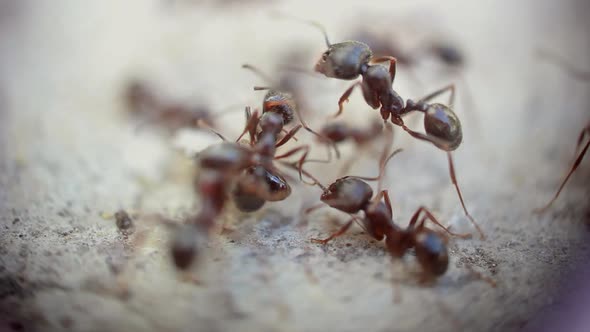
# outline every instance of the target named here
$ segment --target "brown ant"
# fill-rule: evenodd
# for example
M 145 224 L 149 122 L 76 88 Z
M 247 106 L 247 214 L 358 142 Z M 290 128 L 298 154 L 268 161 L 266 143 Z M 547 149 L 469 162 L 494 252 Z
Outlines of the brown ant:
M 374 109 L 379 108 L 383 121 L 390 119 L 392 123 L 401 127 L 413 137 L 422 140 L 430 142 L 440 149 L 446 151 L 449 165 L 450 177 L 456 190 L 465 214 L 480 234 L 481 239 L 485 238 L 484 233 L 466 208 L 456 177 L 451 152 L 459 147 L 463 137 L 461 124 L 459 119 L 452 109 L 454 103 L 455 85 L 451 84 L 433 92 L 416 101 L 409 99 L 405 102 L 402 98 L 392 87 L 396 72 L 396 58 L 389 56 L 385 56 L 374 58 L 371 49 L 364 43 L 357 41 L 346 41 L 334 44 L 330 44 L 326 29 L 316 22 L 307 22 L 322 30 L 328 50 L 324 52 L 315 66 L 316 71 L 323 74 L 327 77 L 345 80 L 353 80 L 360 76 L 362 80 L 349 87 L 340 98 L 338 103 L 339 109 L 335 116 L 339 116 L 343 110 L 343 104 L 348 98 L 355 87 L 360 86 L 366 103 Z M 424 125 L 426 134 L 414 131 L 405 125 L 402 117 L 412 112 L 419 112 L 424 113 Z M 428 103 L 433 99 L 448 91 L 450 95 L 448 106 L 440 103 Z M 389 69 L 382 65 L 375 65 L 371 63 L 389 61 Z
M 307 145 L 296 147 L 280 155 L 276 156 L 276 149 L 289 141 L 302 126 L 296 126 L 279 140 L 279 134 L 283 129 L 284 120 L 289 118 L 286 112 L 291 109 L 283 104 L 268 105 L 267 110 L 260 117 L 257 111 L 252 114 L 249 107 L 246 107 L 247 120 L 244 130 L 238 140 L 247 132 L 250 136 L 250 146 L 245 146 L 235 142 L 228 142 L 221 134 L 217 135 L 226 141 L 212 145 L 198 153 L 196 157 L 200 172 L 195 182 L 195 188 L 201 199 L 201 210 L 187 222 L 195 227 L 190 229 L 192 233 L 208 234 L 215 222 L 222 212 L 228 199 L 227 189 L 237 181 L 232 194 L 238 208 L 246 211 L 259 209 L 265 201 L 282 200 L 290 194 L 290 188 L 275 166 L 274 161 L 298 171 L 301 180 L 303 175 L 311 176 L 301 168 L 306 159 L 309 149 Z M 198 237 L 191 237 L 177 233 L 172 244 L 172 253 L 176 266 L 180 269 L 187 269 L 198 256 Z M 280 160 L 291 156 L 303 150 L 302 156 L 296 164 Z
M 396 154 L 402 150 L 398 148 L 382 163 L 379 178 L 370 178 L 354 176 L 346 176 L 338 179 L 327 187 L 321 186 L 323 190 L 320 200 L 331 207 L 349 214 L 353 214 L 363 211 L 365 216 L 361 219 L 361 225 L 369 235 L 378 241 L 384 240 L 388 251 L 394 258 L 402 258 L 409 249 L 415 249 L 418 262 L 422 268 L 423 281 L 431 280 L 445 273 L 448 268 L 449 259 L 447 245 L 447 239 L 445 235 L 425 227 L 425 222 L 429 220 L 440 227 L 448 234 L 462 238 L 469 238 L 471 234 L 457 234 L 444 227 L 428 209 L 422 206 L 413 215 L 408 226 L 404 230 L 393 222 L 393 211 L 388 190 L 380 190 L 378 194 L 373 197 L 373 190 L 364 180 L 381 180 L 384 173 L 385 164 Z M 314 243 L 326 244 L 333 239 L 343 234 L 350 228 L 354 221 L 358 221 L 357 216 L 353 217 L 337 231 L 324 239 L 311 239 Z
M 164 100 L 153 91 L 148 84 L 139 80 L 132 80 L 125 89 L 125 98 L 128 109 L 133 113 L 139 115 L 142 119 L 136 128 L 138 130 L 145 125 L 149 123 L 155 123 L 173 133 L 183 128 L 202 129 L 203 125 L 210 127 L 215 127 L 215 118 L 237 110 L 236 105 L 225 108 L 213 114 L 209 108 L 202 105 L 191 106 L 183 103 L 175 102 Z

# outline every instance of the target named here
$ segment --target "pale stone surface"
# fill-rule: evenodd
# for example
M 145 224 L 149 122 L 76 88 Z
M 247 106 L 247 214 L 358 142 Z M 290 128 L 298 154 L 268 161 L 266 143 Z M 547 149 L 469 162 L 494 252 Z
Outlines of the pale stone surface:
M 0 5 L 0 276 L 0 322 L 3 329 L 23 327 L 40 330 L 110 331 L 227 330 L 262 331 L 452 331 L 460 329 L 472 331 L 518 330 L 540 309 L 554 301 L 563 279 L 588 257 L 588 161 L 584 162 L 552 209 L 541 217 L 530 212 L 551 196 L 571 159 L 577 134 L 588 120 L 588 83 L 575 80 L 554 66 L 534 59 L 536 47 L 553 49 L 586 69 L 589 52 L 587 9 L 583 1 L 438 1 L 408 2 L 378 1 L 371 8 L 349 1 L 296 3 L 263 1 L 226 7 L 189 1 L 158 1 L 42 2 L 24 1 Z M 459 79 L 457 113 L 463 118 L 465 141 L 454 156 L 467 204 L 489 237 L 485 240 L 452 240 L 450 270 L 432 286 L 417 285 L 410 254 L 406 264 L 391 263 L 382 243 L 370 240 L 358 227 L 324 247 L 309 242 L 309 238 L 328 235 L 347 217 L 324 208 L 309 216 L 307 224 L 299 222 L 300 205 L 316 203 L 320 191 L 295 184 L 293 196 L 252 215 L 240 215 L 231 209 L 220 223 L 231 229 L 212 238 L 205 263 L 196 272 L 204 284 L 199 285 L 178 281 L 167 254 L 168 230 L 147 217 L 136 220 L 137 230 L 128 240 L 118 234 L 115 223 L 100 216 L 121 208 L 182 218 L 199 206 L 191 187 L 191 163 L 177 147 L 193 149 L 215 139 L 189 136 L 179 143 L 150 129 L 134 134 L 135 122 L 127 117 L 119 94 L 127 79 L 133 76 L 147 77 L 171 97 L 204 101 L 217 108 L 236 103 L 258 106 L 263 95 L 250 89 L 261 81 L 239 67 L 246 61 L 270 72 L 292 46 L 314 55 L 303 65 L 311 66 L 324 47 L 321 37 L 312 27 L 271 17 L 272 9 L 324 22 L 334 42 L 345 38 L 353 25 L 374 23 L 373 28 L 388 30 L 409 46 L 428 35 L 455 39 L 465 52 L 469 63 L 464 73 L 477 106 L 470 115 L 461 97 L 465 87 Z M 397 131 L 394 145 L 406 149 L 389 166 L 386 184 L 393 196 L 397 222 L 404 225 L 419 205 L 427 205 L 444 221 L 460 231 L 473 231 L 462 212 L 448 177 L 444 154 Z M 407 68 L 400 68 L 395 84 L 402 96 L 416 98 L 458 78 L 429 60 L 414 71 L 421 83 L 412 80 Z M 314 128 L 336 109 L 336 100 L 350 82 L 305 77 L 312 112 L 305 113 Z M 352 94 L 343 119 L 364 125 L 379 114 L 363 104 L 361 94 Z M 222 118 L 221 131 L 234 138 L 244 118 L 239 113 Z M 377 162 L 364 152 L 352 174 L 375 174 Z M 471 276 L 463 266 L 465 262 L 499 282 L 495 289 Z M 335 179 L 336 167 L 311 167 L 327 183 Z M 392 274 L 398 280 L 401 301 L 395 304 Z M 131 295 L 126 298 L 117 292 L 122 282 L 127 282 Z M 351 147 L 344 148 L 345 156 L 355 153 Z M 111 270 L 123 270 L 118 279 Z

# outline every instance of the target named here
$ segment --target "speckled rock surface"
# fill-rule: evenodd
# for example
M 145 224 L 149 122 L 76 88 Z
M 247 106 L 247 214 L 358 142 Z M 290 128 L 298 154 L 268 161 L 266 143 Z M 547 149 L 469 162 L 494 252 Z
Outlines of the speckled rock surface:
M 89 3 L 15 1 L 0 5 L 0 329 L 52 331 L 236 331 L 512 331 L 527 325 L 537 311 L 555 301 L 570 275 L 588 258 L 589 189 L 590 167 L 586 159 L 551 210 L 540 216 L 530 211 L 550 198 L 571 161 L 577 135 L 587 121 L 590 83 L 576 80 L 552 64 L 535 60 L 535 49 L 549 47 L 583 69 L 590 54 L 585 1 L 530 1 L 468 1 L 376 2 L 372 8 L 351 1 L 325 2 L 254 1 L 250 4 L 185 1 L 105 1 Z M 394 86 L 405 98 L 417 98 L 454 80 L 458 86 L 457 114 L 462 117 L 465 139 L 455 154 L 458 176 L 468 206 L 488 236 L 485 241 L 452 239 L 450 271 L 430 286 L 417 284 L 415 258 L 392 262 L 381 243 L 372 240 L 357 226 L 325 247 L 310 242 L 309 238 L 326 236 L 347 218 L 325 207 L 301 219 L 300 208 L 317 202 L 320 191 L 294 183 L 292 197 L 248 216 L 229 208 L 210 242 L 203 264 L 194 271 L 201 284 L 182 281 L 171 265 L 167 247 L 169 230 L 157 222 L 156 213 L 179 220 L 200 207 L 192 190 L 192 163 L 182 149 L 197 150 L 217 140 L 207 135 L 184 132 L 173 138 L 150 128 L 134 133 L 137 120 L 129 116 L 121 99 L 122 89 L 130 77 L 144 77 L 172 98 L 209 103 L 213 109 L 235 103 L 258 106 L 263 94 L 251 91 L 261 80 L 239 68 L 246 61 L 272 73 L 292 46 L 304 54 L 301 65 L 310 68 L 325 45 L 315 29 L 273 16 L 273 9 L 324 22 L 333 41 L 346 39 L 356 24 L 390 32 L 410 48 L 422 38 L 451 38 L 463 49 L 468 61 L 461 74 L 451 73 L 429 58 L 411 72 L 401 65 Z M 440 219 L 458 231 L 474 232 L 464 216 L 448 177 L 445 154 L 396 130 L 394 145 L 405 150 L 390 163 L 385 184 L 392 194 L 396 221 L 404 225 L 421 204 L 430 207 Z M 318 128 L 335 109 L 337 99 L 350 82 L 304 76 L 308 123 Z M 379 114 L 365 105 L 358 90 L 351 97 L 342 119 L 365 126 Z M 140 212 L 133 235 L 122 236 L 108 215 L 122 208 Z M 350 174 L 375 174 L 377 160 L 363 150 Z M 244 120 L 241 112 L 222 118 L 220 130 L 230 137 L 237 136 Z M 327 184 L 336 178 L 336 166 L 317 165 L 309 168 Z M 472 276 L 465 264 L 498 282 L 496 289 Z M 466 111 L 465 92 L 468 86 L 476 106 Z M 346 157 L 357 153 L 351 145 L 342 148 Z M 312 142 L 304 133 L 300 140 Z

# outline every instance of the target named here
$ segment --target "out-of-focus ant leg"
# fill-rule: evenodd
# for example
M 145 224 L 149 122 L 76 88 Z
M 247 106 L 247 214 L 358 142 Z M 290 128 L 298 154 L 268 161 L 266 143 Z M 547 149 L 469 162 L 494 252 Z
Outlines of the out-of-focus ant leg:
M 341 115 L 343 111 L 343 105 L 345 101 L 348 101 L 348 99 L 354 88 L 361 85 L 361 82 L 356 82 L 350 86 L 343 94 L 340 98 L 338 102 L 339 109 L 335 115 L 333 115 L 333 119 Z
M 561 192 L 571 176 L 578 167 L 583 159 L 587 151 L 590 146 L 590 140 L 589 139 L 581 151 L 576 158 L 570 169 L 552 199 L 544 206 L 540 208 L 533 210 L 533 212 L 538 213 L 542 213 L 546 211 L 558 197 Z M 590 124 L 580 133 L 577 144 L 576 149 L 577 152 L 582 144 L 584 138 L 587 134 L 590 138 Z
M 467 238 L 471 238 L 471 234 L 463 234 L 455 233 L 451 231 L 446 227 L 439 222 L 436 218 L 428 209 L 421 205 L 414 214 L 409 224 L 408 228 L 414 228 L 418 231 L 424 228 L 426 220 L 429 220 L 443 229 L 447 233 L 450 235 L 465 239 Z M 417 223 L 420 213 L 425 213 L 424 217 Z

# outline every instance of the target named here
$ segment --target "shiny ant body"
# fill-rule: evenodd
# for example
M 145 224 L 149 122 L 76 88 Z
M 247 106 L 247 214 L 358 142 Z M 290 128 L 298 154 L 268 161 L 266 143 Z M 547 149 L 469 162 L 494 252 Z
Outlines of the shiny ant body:
M 380 108 L 381 117 L 386 122 L 389 118 L 393 124 L 401 127 L 414 138 L 432 143 L 441 150 L 446 151 L 449 165 L 450 178 L 455 188 L 465 214 L 478 231 L 481 238 L 485 238 L 484 233 L 466 208 L 456 177 L 451 152 L 459 147 L 463 139 L 461 123 L 459 119 L 452 109 L 454 103 L 455 85 L 451 84 L 429 94 L 416 101 L 409 99 L 405 102 L 392 86 L 395 77 L 397 59 L 391 56 L 383 56 L 374 58 L 370 47 L 360 41 L 346 41 L 339 43 L 331 44 L 324 28 L 315 22 L 308 22 L 319 28 L 323 33 L 328 50 L 324 52 L 315 66 L 315 70 L 327 77 L 345 80 L 353 80 L 361 76 L 362 80 L 355 83 L 346 90 L 338 101 L 339 109 L 335 116 L 339 116 L 343 110 L 343 105 L 350 95 L 355 87 L 360 86 L 366 103 L 374 109 Z M 402 117 L 412 112 L 419 112 L 424 114 L 424 126 L 426 134 L 414 131 L 405 125 Z M 451 92 L 448 105 L 429 102 L 445 92 Z M 389 68 L 373 63 L 389 61 Z

